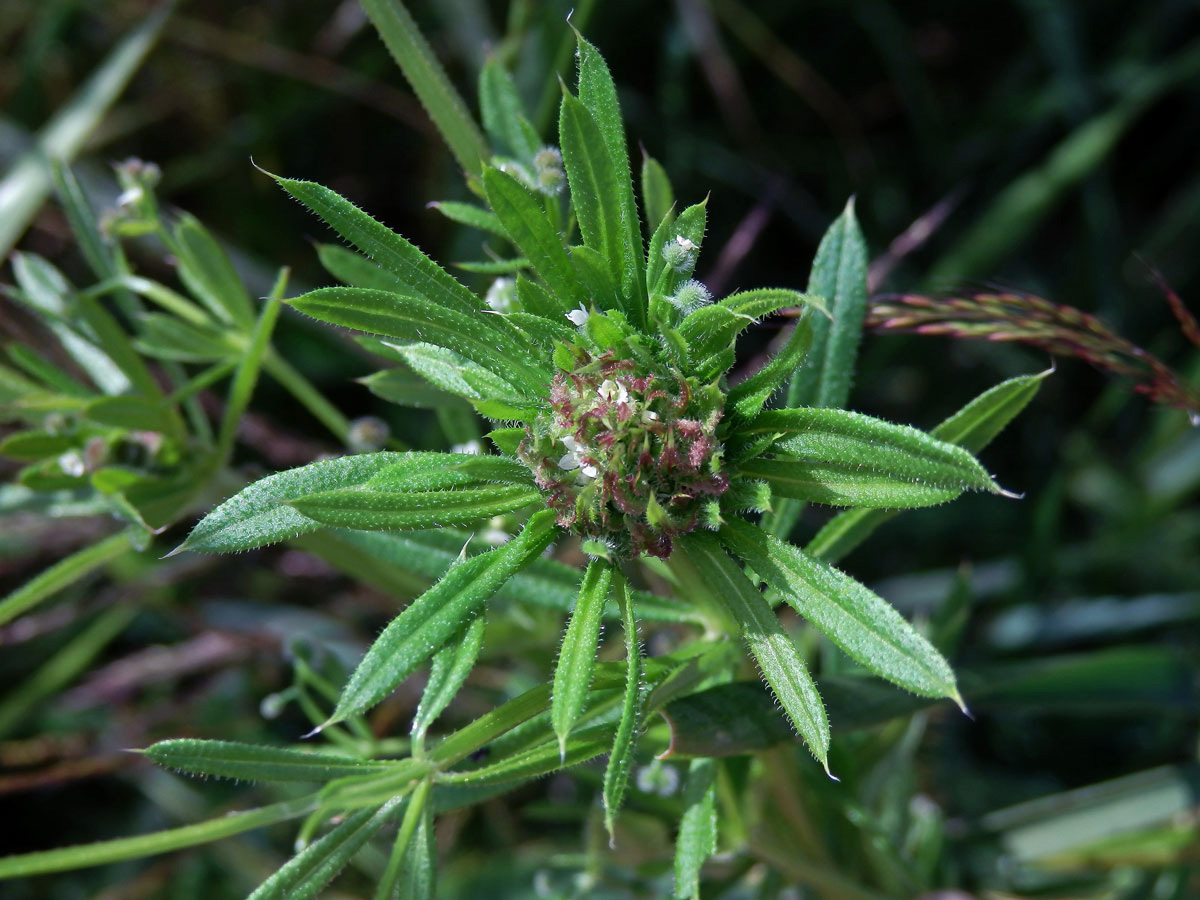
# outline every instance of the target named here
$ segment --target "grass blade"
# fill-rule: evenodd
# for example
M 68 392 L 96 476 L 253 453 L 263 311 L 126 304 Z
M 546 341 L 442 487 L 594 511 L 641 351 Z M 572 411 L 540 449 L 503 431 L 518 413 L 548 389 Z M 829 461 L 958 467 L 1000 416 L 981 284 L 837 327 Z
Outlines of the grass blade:
M 479 176 L 483 162 L 490 156 L 485 140 L 463 100 L 451 83 L 440 63 L 404 5 L 398 0 L 362 0 L 362 6 L 397 64 L 463 170 L 473 176 Z
M 95 570 L 128 553 L 133 549 L 133 534 L 128 531 L 121 531 L 64 558 L 36 576 L 0 600 L 0 625 L 4 625 L 27 612 L 58 592 L 84 578 Z
M 52 189 L 53 178 L 49 160 L 69 161 L 74 158 L 128 83 L 156 42 L 174 3 L 163 4 L 128 33 L 83 85 L 40 131 L 35 147 L 17 160 L 0 182 L 0 258 L 6 257 L 37 213 Z

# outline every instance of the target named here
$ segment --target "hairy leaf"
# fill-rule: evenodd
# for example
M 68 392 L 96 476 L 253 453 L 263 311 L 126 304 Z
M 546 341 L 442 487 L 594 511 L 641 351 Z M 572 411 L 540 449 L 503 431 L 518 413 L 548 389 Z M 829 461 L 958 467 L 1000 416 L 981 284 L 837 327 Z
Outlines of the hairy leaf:
M 175 229 L 179 263 L 177 269 L 180 279 L 192 294 L 198 299 L 220 320 L 235 324 L 246 332 L 251 328 L 255 319 L 250 297 L 225 252 L 199 221 L 189 214 L 183 214 Z
M 459 634 L 434 654 L 431 664 L 430 675 L 412 723 L 411 731 L 414 741 L 420 741 L 431 724 L 451 702 L 473 668 L 483 641 L 485 626 L 485 617 L 478 616 L 465 626 Z
M 802 616 L 813 624 L 852 658 L 877 675 L 916 694 L 961 700 L 952 670 L 940 653 L 883 599 L 852 578 L 742 520 L 733 519 L 721 527 L 721 540 Z
M 768 602 L 724 550 L 714 535 L 692 533 L 678 543 L 688 562 L 715 598 L 722 602 L 737 624 L 764 677 L 787 716 L 818 760 L 828 770 L 827 758 L 830 736 L 828 721 L 819 694 L 792 640 L 783 629 Z
M 815 319 L 813 344 L 803 366 L 794 376 L 789 389 L 787 406 L 844 407 L 849 397 L 867 299 L 866 271 L 867 267 L 867 250 L 854 210 L 854 202 L 852 197 L 843 212 L 828 229 L 819 246 L 814 260 L 807 290 L 809 294 L 825 298 L 832 319 Z
M 691 761 L 685 783 L 683 796 L 685 808 L 680 824 L 674 865 L 675 883 L 675 897 L 681 900 L 691 900 L 700 896 L 700 870 L 706 860 L 717 851 L 716 789 L 716 763 L 714 759 L 699 758 Z
M 351 813 L 340 824 L 296 855 L 267 879 L 249 896 L 247 900 L 307 900 L 317 895 L 349 862 L 376 832 L 392 817 L 402 798 L 395 798 L 376 809 L 368 808 Z
M 449 201 L 439 201 L 428 204 L 430 208 L 434 209 L 452 221 L 493 234 L 504 239 L 508 239 L 508 235 L 504 228 L 492 212 L 475 205 L 461 202 Z
M 1049 371 L 1038 374 L 1012 378 L 990 389 L 973 400 L 930 432 L 933 437 L 962 447 L 972 453 L 979 452 L 1032 400 Z M 807 554 L 835 563 L 860 544 L 878 527 L 898 515 L 897 511 L 885 510 L 855 509 L 840 513 L 828 522 L 805 547 Z
M 505 581 L 539 555 L 557 535 L 553 511 L 543 510 L 532 516 L 519 536 L 504 546 L 461 562 L 444 575 L 440 581 L 419 597 L 390 624 L 375 641 L 351 676 L 327 725 L 366 710 L 384 698 L 470 618 L 496 591 Z
M 614 833 L 616 817 L 622 805 L 629 779 L 640 726 L 643 706 L 641 652 L 633 610 L 633 598 L 627 581 L 619 575 L 618 601 L 622 615 L 627 671 L 621 713 L 605 773 L 603 785 L 603 797 L 606 827 L 611 837 Z
M 744 439 L 772 433 L 779 436 L 774 448 L 778 458 L 749 460 L 739 465 L 743 476 L 767 481 L 778 495 L 839 506 L 870 507 L 919 507 L 949 501 L 968 488 L 1004 493 L 971 455 L 961 448 L 936 439 L 918 430 L 843 410 L 808 408 L 766 411 L 738 434 Z
M 465 358 L 452 350 L 425 343 L 415 343 L 396 348 L 405 361 L 416 372 L 444 391 L 469 400 L 493 399 L 515 404 L 519 404 L 528 399 L 528 395 L 513 387 L 510 380 Z
M 766 288 L 740 292 L 729 296 L 719 302 L 692 312 L 681 324 L 679 330 L 691 347 L 694 358 L 699 359 L 712 355 L 728 348 L 742 331 L 759 318 L 783 309 L 819 303 L 819 298 L 790 290 Z
M 380 452 L 320 461 L 261 479 L 219 505 L 197 524 L 184 542 L 173 553 L 191 550 L 202 552 L 230 552 L 250 549 L 290 538 L 317 528 L 318 524 L 287 505 L 287 501 L 298 499 L 308 494 L 348 487 L 364 483 L 380 471 L 414 455 L 389 452 Z M 440 454 L 414 454 L 423 457 L 440 457 Z
M 795 369 L 802 361 L 812 343 L 813 337 L 811 312 L 806 310 L 797 320 L 782 349 L 760 369 L 730 390 L 726 399 L 726 415 L 733 426 L 748 422 L 755 418 L 775 391 L 788 382 Z
M 542 494 L 537 489 L 516 485 L 491 485 L 486 487 L 420 491 L 416 490 L 384 491 L 366 485 L 355 488 L 316 493 L 289 501 L 291 506 L 305 516 L 323 525 L 361 530 L 419 530 L 452 525 L 461 526 L 511 512 L 540 500 Z
M 469 290 L 412 244 L 330 189 L 313 182 L 290 179 L 267 173 L 293 197 L 316 214 L 346 240 L 397 278 L 399 282 L 398 290 L 410 292 L 440 307 L 464 313 L 474 313 L 483 308 L 482 302 Z
M 551 724 L 558 738 L 561 751 L 565 757 L 568 736 L 583 712 L 590 687 L 598 646 L 603 610 L 613 581 L 613 568 L 608 562 L 593 559 L 589 564 L 583 578 L 577 601 L 564 635 L 554 674 L 551 713 Z
M 249 781 L 326 781 L 333 778 L 387 770 L 389 763 L 345 757 L 294 748 L 274 747 L 216 740 L 175 739 L 160 741 L 143 752 L 157 764 L 177 771 Z
M 675 203 L 672 186 L 665 170 L 659 162 L 648 154 L 643 153 L 643 161 L 641 174 L 642 197 L 648 227 L 663 221 Z
M 483 173 L 483 184 L 489 204 L 513 242 L 553 294 L 561 315 L 588 300 L 583 287 L 558 233 L 546 215 L 541 203 L 527 188 L 509 174 L 485 165 Z
M 525 395 L 536 396 L 548 379 L 546 372 L 533 360 L 511 331 L 501 325 L 499 317 L 440 308 L 419 297 L 360 288 L 331 287 L 318 289 L 287 301 L 301 312 L 323 321 L 408 342 L 427 342 L 460 354 L 483 368 L 510 379 L 512 384 Z
M 490 57 L 480 70 L 479 83 L 479 96 L 482 121 L 485 131 L 501 154 L 511 154 L 527 165 L 539 150 L 541 143 L 527 118 L 515 85 L 505 66 L 496 57 Z

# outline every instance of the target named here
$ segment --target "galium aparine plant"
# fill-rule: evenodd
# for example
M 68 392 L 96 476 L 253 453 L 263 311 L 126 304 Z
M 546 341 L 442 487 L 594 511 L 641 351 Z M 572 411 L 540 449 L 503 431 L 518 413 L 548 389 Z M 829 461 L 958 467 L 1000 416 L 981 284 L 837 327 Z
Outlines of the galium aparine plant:
M 390 367 L 364 381 L 384 397 L 416 379 L 492 422 L 486 452 L 370 452 L 317 462 L 255 481 L 206 515 L 175 552 L 231 552 L 329 534 L 390 565 L 417 567 L 435 580 L 379 634 L 314 732 L 340 739 L 328 749 L 259 747 L 222 741 L 165 740 L 145 752 L 176 770 L 256 780 L 315 781 L 324 786 L 315 793 L 215 824 L 208 838 L 298 816 L 338 822 L 264 883 L 253 898 L 314 896 L 375 833 L 399 820 L 396 840 L 377 896 L 433 896 L 433 815 L 478 791 L 501 790 L 607 753 L 602 791 L 608 828 L 613 829 L 649 717 L 690 694 L 733 679 L 744 666 L 738 636 L 786 720 L 828 772 L 830 721 L 803 655 L 773 609 L 785 603 L 864 668 L 914 694 L 962 702 L 951 668 L 936 648 L 878 595 L 831 565 L 898 510 L 941 504 L 968 490 L 1004 493 L 974 457 L 1035 394 L 1041 376 L 1012 379 L 987 392 L 929 433 L 844 410 L 866 305 L 866 250 L 850 204 L 817 250 L 808 291 L 762 287 L 715 299 L 695 275 L 706 232 L 706 203 L 676 209 L 667 175 L 647 157 L 638 209 L 615 86 L 599 51 L 579 36 L 577 88 L 562 92 L 556 147 L 546 145 L 528 122 L 508 74 L 495 60 L 484 66 L 480 92 L 485 138 L 462 108 L 428 99 L 453 95 L 440 70 L 393 49 L 483 203 L 434 203 L 438 211 L 503 243 L 508 255 L 464 267 L 497 276 L 482 297 L 353 203 L 317 183 L 271 176 L 355 249 L 322 246 L 321 261 L 342 283 L 287 300 L 294 309 L 322 322 L 354 330 Z M 534 689 L 436 742 L 428 734 L 473 667 L 484 639 L 487 603 L 514 586 L 530 596 L 566 597 L 571 610 L 551 683 Z M 675 869 L 676 896 L 697 896 L 701 865 L 717 848 L 714 765 L 699 757 L 690 766 Z M 430 672 L 402 759 L 378 752 L 362 716 L 428 662 Z M 775 357 L 736 384 L 729 382 L 738 337 L 757 321 L 787 310 L 794 322 Z M 643 656 L 638 625 L 662 620 L 691 631 L 695 639 L 661 656 Z M 804 502 L 843 508 L 804 550 L 787 541 Z M 596 660 L 602 621 L 621 622 L 626 659 L 620 664 Z M 577 542 L 589 560 L 581 572 L 547 558 L 551 547 Z M 246 344 L 264 354 L 271 328 L 245 311 Z M 674 598 L 644 590 L 647 561 L 674 583 Z

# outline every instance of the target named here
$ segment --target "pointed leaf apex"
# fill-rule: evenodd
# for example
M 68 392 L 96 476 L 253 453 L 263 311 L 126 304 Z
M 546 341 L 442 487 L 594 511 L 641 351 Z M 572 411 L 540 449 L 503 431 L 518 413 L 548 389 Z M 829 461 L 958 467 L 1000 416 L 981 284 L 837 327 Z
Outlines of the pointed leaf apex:
M 322 733 L 325 728 L 339 721 L 336 717 L 332 717 L 323 723 L 318 725 L 308 732 L 302 735 L 301 736 L 301 740 L 306 740 L 314 737 Z
M 558 738 L 560 753 L 560 764 L 565 765 L 568 735 L 566 734 L 558 734 Z

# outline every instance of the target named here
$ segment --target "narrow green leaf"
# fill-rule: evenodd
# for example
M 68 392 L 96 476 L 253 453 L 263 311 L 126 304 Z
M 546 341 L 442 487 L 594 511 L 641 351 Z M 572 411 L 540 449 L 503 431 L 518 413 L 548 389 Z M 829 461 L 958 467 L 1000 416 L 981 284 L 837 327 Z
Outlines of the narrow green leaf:
M 548 218 L 542 205 L 518 180 L 499 170 L 485 165 L 483 173 L 483 184 L 489 204 L 513 242 L 554 295 L 560 315 L 588 300 L 580 280 L 556 230 Z
M 714 535 L 694 533 L 677 543 L 686 561 L 738 624 L 763 676 L 786 714 L 813 754 L 828 772 L 829 725 L 819 694 L 792 640 L 782 628 L 768 602 L 724 550 Z
M 112 236 L 104 234 L 99 227 L 99 219 L 87 198 L 73 171 L 63 161 L 61 157 L 51 158 L 51 167 L 57 194 L 78 245 L 94 274 L 102 280 L 113 279 L 128 274 L 128 267 L 119 244 Z
M 165 405 L 139 396 L 129 395 L 99 398 L 87 404 L 82 411 L 84 416 L 91 421 L 100 424 L 123 429 L 162 432 L 169 431 L 172 425 Z
M 981 451 L 1035 396 L 1043 379 L 1050 373 L 1044 372 L 1039 374 L 1012 378 L 990 389 L 973 400 L 930 432 L 933 437 L 958 445 L 973 453 Z M 896 516 L 899 512 L 887 510 L 853 509 L 838 514 L 823 527 L 804 549 L 808 554 L 832 563 L 844 557 L 855 548 L 880 526 Z
M 376 832 L 390 820 L 402 798 L 396 797 L 380 807 L 363 809 L 350 814 L 334 828 L 295 856 L 273 874 L 248 896 L 248 900 L 308 900 L 318 894 L 349 862 Z
M 174 4 L 164 4 L 133 27 L 68 101 L 60 105 L 54 115 L 40 130 L 35 146 L 18 159 L 0 182 L 0 258 L 6 257 L 31 221 L 52 189 L 52 175 L 49 160 L 70 161 L 77 155 L 154 46 Z
M 739 334 L 759 318 L 784 309 L 809 305 L 820 305 L 820 298 L 790 290 L 769 288 L 738 292 L 717 303 L 694 310 L 681 324 L 679 330 L 692 349 L 693 358 L 702 359 L 729 348 Z
M 608 259 L 594 249 L 584 246 L 576 246 L 571 248 L 570 258 L 589 298 L 589 303 L 585 305 L 601 310 L 617 310 L 623 307 L 618 281 L 613 276 Z
M 430 675 L 412 723 L 411 734 L 414 742 L 420 743 L 429 727 L 451 702 L 474 666 L 483 642 L 486 618 L 479 616 L 474 619 L 456 636 L 435 653 L 431 662 Z
M 413 370 L 441 389 L 468 400 L 492 399 L 519 405 L 528 401 L 529 395 L 514 388 L 509 377 L 504 377 L 465 358 L 452 350 L 426 343 L 414 343 L 395 347 L 403 359 Z
M 227 255 L 212 235 L 191 215 L 183 213 L 174 231 L 178 256 L 177 271 L 181 280 L 188 289 L 217 319 L 238 325 L 248 332 L 255 320 L 250 297 Z
M 315 290 L 287 301 L 299 311 L 322 321 L 392 338 L 405 342 L 427 342 L 459 353 L 480 366 L 507 377 L 527 395 L 534 396 L 548 381 L 547 373 L 534 361 L 512 335 L 499 325 L 500 317 L 475 315 L 438 307 L 418 297 L 359 288 L 333 287 Z
M 327 725 L 370 708 L 384 698 L 473 615 L 505 581 L 539 555 L 557 535 L 553 511 L 543 510 L 531 517 L 520 535 L 504 546 L 464 561 L 450 570 L 437 584 L 419 597 L 385 629 L 373 644 L 350 678 Z
M 612 584 L 613 570 L 609 563 L 593 559 L 589 564 L 580 587 L 579 596 L 564 635 L 554 673 L 551 713 L 551 724 L 558 738 L 561 754 L 565 759 L 567 740 L 573 727 L 583 713 L 590 687 L 598 646 L 603 610 Z
M 313 182 L 289 179 L 267 172 L 270 176 L 293 197 L 316 214 L 342 237 L 397 278 L 400 286 L 392 289 L 414 294 L 440 307 L 464 313 L 475 313 L 483 308 L 482 302 L 468 289 L 415 246 L 330 189 Z
M 551 327 L 560 326 L 559 317 L 563 316 L 561 303 L 556 297 L 543 287 L 522 274 L 518 274 L 516 278 L 516 289 L 519 306 L 527 314 L 538 317 L 548 323 L 553 323 Z M 569 331 L 567 337 L 572 337 L 573 333 Z
M 673 190 L 668 176 L 662 165 L 648 154 L 643 153 L 643 161 L 641 173 L 642 198 L 648 227 L 665 219 L 675 202 Z
M 676 843 L 676 852 L 674 865 L 675 881 L 674 897 L 680 900 L 691 900 L 700 896 L 700 871 L 705 861 L 717 851 L 716 787 L 716 760 L 698 757 L 690 762 L 683 794 L 685 806 Z
M 33 608 L 59 591 L 77 582 L 95 570 L 132 551 L 131 534 L 126 531 L 121 531 L 65 557 L 0 600 L 0 625 L 4 625 Z
M 443 68 L 401 0 L 361 0 L 364 10 L 461 167 L 470 175 L 479 176 L 482 163 L 489 155 L 486 143 L 466 105 L 449 80 Z
M 825 298 L 832 320 L 814 319 L 814 341 L 804 365 L 794 376 L 789 389 L 787 406 L 844 407 L 848 400 L 853 377 L 867 299 L 866 272 L 868 260 L 866 246 L 854 212 L 854 201 L 852 197 L 843 212 L 828 229 L 818 248 L 810 276 L 807 293 Z
M 476 274 L 498 276 L 515 275 L 531 268 L 530 261 L 521 256 L 507 259 L 500 259 L 477 261 L 459 261 L 452 264 L 455 268 Z
M 289 506 L 286 502 L 314 493 L 362 484 L 383 469 L 407 458 L 412 454 L 382 452 L 370 454 L 352 455 L 320 461 L 261 479 L 219 505 L 196 525 L 185 541 L 173 553 L 189 550 L 200 552 L 229 552 L 245 550 L 284 540 L 320 527 Z M 440 457 L 440 454 L 418 454 L 424 457 Z
M 837 506 L 906 508 L 933 505 L 953 499 L 967 488 L 1004 493 L 971 455 L 961 448 L 936 439 L 918 430 L 845 410 L 808 408 L 766 411 L 738 434 L 743 439 L 756 435 L 777 434 L 776 459 L 756 458 L 739 464 L 742 476 L 767 481 L 778 495 Z
M 235 352 L 225 333 L 215 326 L 202 326 L 182 321 L 175 316 L 161 313 L 146 313 L 138 319 L 139 335 L 134 343 L 135 349 L 149 356 L 183 362 L 209 362 L 227 359 L 234 356 Z
M 613 836 L 617 815 L 622 805 L 629 779 L 641 721 L 643 698 L 641 687 L 641 651 L 633 609 L 633 599 L 628 582 L 618 573 L 619 587 L 617 594 L 622 617 L 627 670 L 621 713 L 605 773 L 603 785 L 603 796 L 606 829 Z
M 501 155 L 509 154 L 526 164 L 533 159 L 541 145 L 536 132 L 528 121 L 514 82 L 503 64 L 496 57 L 489 57 L 481 69 L 479 79 L 479 92 L 481 115 L 484 129 Z
M 769 399 L 782 385 L 786 384 L 813 343 L 812 313 L 806 309 L 795 323 L 784 345 L 778 353 L 760 369 L 730 390 L 726 400 L 726 414 L 733 427 L 750 421 L 756 417 Z
M 31 348 L 23 344 L 13 343 L 6 348 L 9 358 L 27 374 L 42 381 L 51 388 L 66 395 L 87 398 L 96 397 L 95 392 L 43 357 Z
M 108 864 L 170 852 L 207 843 L 307 815 L 317 807 L 317 794 L 312 794 L 295 799 L 246 811 L 228 813 L 200 823 L 128 838 L 122 838 L 21 855 L 0 858 L 0 879 L 21 878 Z
M 447 393 L 405 367 L 382 370 L 356 380 L 375 395 L 385 400 L 402 406 L 420 409 L 457 408 L 469 410 L 469 405 L 461 398 Z
M 23 461 L 32 461 L 58 456 L 79 445 L 79 437 L 36 430 L 13 433 L 0 442 L 0 456 Z
M 925 696 L 949 698 L 962 705 L 953 672 L 943 656 L 888 603 L 854 579 L 740 519 L 732 519 L 721 528 L 721 540 L 792 607 L 857 662 L 879 676 L 914 693 Z
M 333 778 L 387 770 L 392 764 L 310 751 L 297 748 L 275 747 L 214 740 L 174 739 L 159 742 L 144 750 L 145 755 L 161 766 L 191 774 L 221 777 L 249 781 L 326 781 Z
M 599 756 L 611 747 L 613 730 L 609 724 L 581 729 L 573 733 L 564 747 L 556 740 L 550 740 L 496 763 L 469 771 L 443 774 L 439 779 L 439 784 L 457 784 L 478 786 L 506 784 L 530 780 L 577 764 Z
M 401 289 L 401 283 L 397 276 L 363 254 L 337 244 L 317 244 L 318 259 L 327 272 L 348 286 L 396 292 Z
M 642 251 L 639 238 L 636 249 L 629 241 L 629 233 L 620 215 L 624 196 L 615 161 L 609 155 L 600 126 L 585 106 L 576 98 L 564 90 L 559 123 L 563 160 L 570 187 L 571 199 L 585 247 L 597 253 L 606 266 L 621 303 L 621 308 L 632 322 L 639 322 L 638 296 L 623 296 L 630 284 L 634 253 L 640 259 Z
M 517 485 L 492 485 L 473 489 L 384 491 L 365 486 L 311 494 L 289 501 L 290 505 L 304 516 L 326 526 L 366 530 L 419 530 L 449 526 L 464 526 L 517 510 L 541 500 L 541 493 L 535 488 Z
M 452 201 L 436 201 L 428 204 L 428 207 L 436 210 L 451 221 L 487 232 L 507 240 L 508 234 L 501 223 L 492 212 L 472 204 Z
M 599 128 L 615 179 L 616 205 L 608 214 L 616 216 L 623 234 L 623 270 L 619 282 L 622 292 L 630 301 L 629 320 L 637 328 L 645 328 L 647 296 L 643 291 L 644 278 L 641 228 L 634 196 L 631 172 L 622 117 L 615 86 L 607 65 L 597 49 L 577 32 L 578 99 L 591 115 Z

